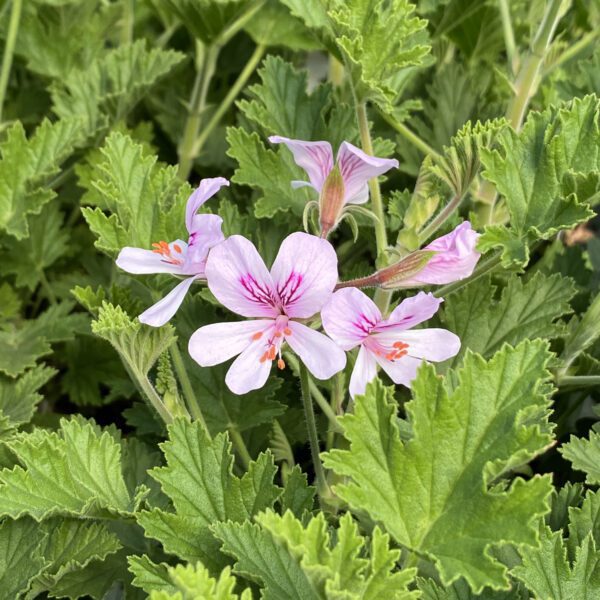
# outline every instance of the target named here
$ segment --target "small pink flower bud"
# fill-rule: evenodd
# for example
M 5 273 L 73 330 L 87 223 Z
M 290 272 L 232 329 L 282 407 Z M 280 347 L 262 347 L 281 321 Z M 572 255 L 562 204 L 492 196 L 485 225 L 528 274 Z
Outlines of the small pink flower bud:
M 330 172 L 325 181 L 321 190 L 319 200 L 320 225 L 322 238 L 326 238 L 329 234 L 338 224 L 344 204 L 345 198 L 345 188 L 344 181 L 339 166 L 336 164 Z

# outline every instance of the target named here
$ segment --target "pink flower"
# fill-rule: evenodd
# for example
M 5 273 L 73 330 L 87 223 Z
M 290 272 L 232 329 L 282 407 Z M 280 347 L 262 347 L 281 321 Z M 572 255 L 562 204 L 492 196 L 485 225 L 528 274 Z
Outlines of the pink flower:
M 239 355 L 228 370 L 225 381 L 233 393 L 242 394 L 264 386 L 276 358 L 279 368 L 286 367 L 280 354 L 284 343 L 297 353 L 311 373 L 318 379 L 327 379 L 344 368 L 346 360 L 344 352 L 325 335 L 298 322 L 317 314 L 330 297 L 337 281 L 337 258 L 333 247 L 325 240 L 303 233 L 293 233 L 284 240 L 270 272 L 252 243 L 242 236 L 232 236 L 211 251 L 206 266 L 208 285 L 215 297 L 226 307 L 237 314 L 255 319 L 246 321 L 211 324 L 200 328 L 190 337 L 189 354 L 203 367 L 213 366 Z
M 284 143 L 292 153 L 296 164 L 304 169 L 309 177 L 309 181 L 292 181 L 293 188 L 307 186 L 314 188 L 320 195 L 319 203 L 322 232 L 324 236 L 337 225 L 341 217 L 344 206 L 348 204 L 362 204 L 367 202 L 369 195 L 368 180 L 383 174 L 392 168 L 398 167 L 398 160 L 372 157 L 348 142 L 343 142 L 338 151 L 335 163 L 330 143 L 325 141 L 311 142 L 291 139 L 279 136 L 270 136 L 269 141 L 273 143 Z
M 465 221 L 448 234 L 438 238 L 422 249 L 436 252 L 423 269 L 410 278 L 401 281 L 397 287 L 412 287 L 433 284 L 444 284 L 463 279 L 471 275 L 481 255 L 475 248 L 480 235 L 472 230 L 470 222 Z
M 223 186 L 229 186 L 228 180 L 219 177 L 202 180 L 199 186 L 188 199 L 186 207 L 186 227 L 189 234 L 188 243 L 178 239 L 169 243 L 162 241 L 152 244 L 153 250 L 130 247 L 123 247 L 115 263 L 124 271 L 135 274 L 149 274 L 168 273 L 185 278 L 170 293 L 139 316 L 140 322 L 156 327 L 161 326 L 170 320 L 177 310 L 194 281 L 205 277 L 206 260 L 210 249 L 224 239 L 221 229 L 222 223 L 221 217 L 210 214 L 196 214 L 199 208 Z
M 460 348 L 460 340 L 455 334 L 443 329 L 410 329 L 414 326 L 429 319 L 436 313 L 442 300 L 423 292 L 402 301 L 387 319 L 383 319 L 381 313 L 373 301 L 357 288 L 346 288 L 336 292 L 322 310 L 321 316 L 325 331 L 345 351 L 361 346 L 350 381 L 350 392 L 353 397 L 364 393 L 368 382 L 376 377 L 378 363 L 395 383 L 409 387 L 422 360 L 440 362 L 456 355 Z

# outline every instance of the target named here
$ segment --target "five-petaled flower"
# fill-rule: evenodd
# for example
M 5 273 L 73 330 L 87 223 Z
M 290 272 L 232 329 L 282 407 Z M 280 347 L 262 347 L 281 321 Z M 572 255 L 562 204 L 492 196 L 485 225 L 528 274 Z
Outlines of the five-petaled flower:
M 319 201 L 321 229 L 323 238 L 337 226 L 346 205 L 355 205 L 367 202 L 369 195 L 368 180 L 381 175 L 399 164 L 397 160 L 371 156 L 348 142 L 344 142 L 340 145 L 335 162 L 331 145 L 326 141 L 309 141 L 295 140 L 279 136 L 270 136 L 269 141 L 273 143 L 284 143 L 292 153 L 296 164 L 304 169 L 309 177 L 309 181 L 293 181 L 292 186 L 296 188 L 306 186 L 314 188 L 320 195 Z
M 381 312 L 369 297 L 356 288 L 346 288 L 335 292 L 321 312 L 323 326 L 328 335 L 347 351 L 360 346 L 350 383 L 350 393 L 352 397 L 364 393 L 368 382 L 375 379 L 378 363 L 395 383 L 409 387 L 417 372 L 419 366 L 423 360 L 439 362 L 456 355 L 460 348 L 460 340 L 455 334 L 443 329 L 410 329 L 414 326 L 429 319 L 436 313 L 442 300 L 422 292 L 401 302 L 387 319 L 383 319 Z
M 223 178 L 219 177 L 202 180 L 199 186 L 190 196 L 187 202 L 185 221 L 189 235 L 188 242 L 177 240 L 169 243 L 162 241 L 153 244 L 153 250 L 130 247 L 123 248 L 117 257 L 116 264 L 125 271 L 135 274 L 148 274 L 169 273 L 176 276 L 186 277 L 170 293 L 139 316 L 140 322 L 156 327 L 164 325 L 176 312 L 194 281 L 205 278 L 205 267 L 209 250 L 224 239 L 221 229 L 222 217 L 210 214 L 196 214 L 199 208 L 223 186 L 228 186 L 229 182 Z
M 328 379 L 345 367 L 346 359 L 344 351 L 325 335 L 299 322 L 314 316 L 330 298 L 338 277 L 336 253 L 330 243 L 314 236 L 298 232 L 290 235 L 283 241 L 270 273 L 252 242 L 241 236 L 233 235 L 210 252 L 206 267 L 207 282 L 212 293 L 228 310 L 253 320 L 212 324 L 199 328 L 189 340 L 189 354 L 203 367 L 213 366 L 239 355 L 228 370 L 225 382 L 235 394 L 243 394 L 263 386 L 268 377 L 274 360 L 280 368 L 286 367 L 281 355 L 284 342 L 297 353 L 310 372 L 318 379 Z

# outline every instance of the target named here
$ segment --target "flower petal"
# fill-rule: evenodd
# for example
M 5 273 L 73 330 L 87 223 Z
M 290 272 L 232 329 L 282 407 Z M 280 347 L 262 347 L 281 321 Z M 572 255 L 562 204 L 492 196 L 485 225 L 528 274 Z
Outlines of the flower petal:
M 358 395 L 364 395 L 367 384 L 375 378 L 377 373 L 376 369 L 377 365 L 376 361 L 371 352 L 363 346 L 361 346 L 352 373 L 349 386 L 350 395 L 353 399 Z
M 271 276 L 252 242 L 241 236 L 235 234 L 213 248 L 209 254 L 206 266 L 206 274 L 208 286 L 219 302 L 232 311 L 245 317 L 276 317 L 280 311 L 276 309 L 277 301 Z
M 261 362 L 260 359 L 264 353 L 264 344 L 256 343 L 251 345 L 242 352 L 232 364 L 226 375 L 225 382 L 231 391 L 236 394 L 241 395 L 262 387 L 266 382 L 271 370 L 272 362 L 268 360 Z
M 321 311 L 321 319 L 326 333 L 343 349 L 347 351 L 357 346 L 367 337 L 372 328 L 376 326 L 382 319 L 381 313 L 373 301 L 365 294 L 356 288 L 344 288 L 334 293 L 331 298 Z
M 198 229 L 194 219 L 197 211 L 206 201 L 219 191 L 222 186 L 229 186 L 229 181 L 221 177 L 216 178 L 211 178 L 203 179 L 196 190 L 192 193 L 188 199 L 186 207 L 186 226 L 190 234 Z
M 423 361 L 419 359 L 409 356 L 405 356 L 395 361 L 391 361 L 379 356 L 375 356 L 375 359 L 392 380 L 394 383 L 403 385 L 410 388 L 411 387 L 411 383 L 415 378 L 419 367 Z
M 425 247 L 424 250 L 433 250 L 437 252 L 422 270 L 409 279 L 402 282 L 402 287 L 411 287 L 416 285 L 439 284 L 449 283 L 463 279 L 471 275 L 481 255 L 475 248 L 480 235 L 472 230 L 470 222 L 464 221 L 450 233 L 435 240 Z
M 297 322 L 289 321 L 288 327 L 293 331 L 291 335 L 286 336 L 286 341 L 295 353 L 299 356 L 313 376 L 322 380 L 328 379 L 345 367 L 346 361 L 346 356 L 343 350 L 334 342 L 323 334 Z
M 396 307 L 387 320 L 383 321 L 376 329 L 376 331 L 384 331 L 390 327 L 394 327 L 400 330 L 404 330 L 409 329 L 420 323 L 428 320 L 436 313 L 443 300 L 435 297 L 430 293 L 420 292 L 416 295 L 404 300 Z
M 198 228 L 190 235 L 186 262 L 185 267 L 187 271 L 195 272 L 204 271 L 205 265 L 209 250 L 216 245 L 224 240 L 224 236 L 221 229 L 223 220 L 220 216 L 209 214 L 194 215 L 194 227 Z
M 345 202 L 348 203 L 360 204 L 366 202 L 368 198 L 368 192 L 367 183 L 369 179 L 376 177 L 384 173 L 393 168 L 397 168 L 399 164 L 396 159 L 388 159 L 371 156 L 361 150 L 348 142 L 343 142 L 340 147 L 337 156 L 337 160 L 345 185 Z
M 253 336 L 266 331 L 274 326 L 274 320 L 252 320 L 237 322 L 217 323 L 204 326 L 195 331 L 190 338 L 188 346 L 189 355 L 201 366 L 206 367 L 213 366 L 226 361 L 242 352 L 252 344 L 258 342 Z
M 140 248 L 128 247 L 124 247 L 120 252 L 116 260 L 116 265 L 123 270 L 129 273 L 136 274 L 156 274 L 160 273 L 183 274 L 182 265 L 178 264 L 173 264 L 166 261 L 164 256 L 154 251 Z M 187 247 L 185 242 L 178 240 L 168 245 L 172 249 L 174 245 L 179 245 L 184 254 Z
M 168 294 L 155 304 L 139 315 L 139 321 L 145 324 L 155 327 L 160 327 L 169 321 L 177 311 L 189 289 L 197 277 L 189 277 L 180 283 Z
M 305 170 L 313 187 L 320 192 L 324 182 L 333 167 L 333 154 L 331 146 L 328 141 L 318 141 L 312 142 L 299 140 L 295 140 L 280 136 L 270 136 L 269 141 L 276 144 L 284 143 L 292 153 L 296 164 Z
M 460 338 L 456 335 L 448 330 L 436 328 L 424 329 L 419 329 L 408 331 L 398 328 L 394 332 L 394 328 L 390 327 L 385 332 L 375 334 L 374 337 L 386 347 L 392 347 L 394 342 L 399 341 L 408 344 L 407 352 L 409 356 L 420 358 L 435 362 L 441 362 L 458 354 L 461 345 Z
M 337 257 L 332 245 L 325 240 L 302 232 L 297 232 L 288 236 L 282 243 L 271 270 L 271 275 L 281 303 L 289 317 L 298 318 L 308 318 L 318 312 L 329 299 L 338 280 Z

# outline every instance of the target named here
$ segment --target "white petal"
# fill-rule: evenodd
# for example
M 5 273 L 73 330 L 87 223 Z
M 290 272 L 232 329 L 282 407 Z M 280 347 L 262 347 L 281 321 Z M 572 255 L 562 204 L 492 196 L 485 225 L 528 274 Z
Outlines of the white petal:
M 353 399 L 358 395 L 364 395 L 367 384 L 373 380 L 376 376 L 377 372 L 376 368 L 377 364 L 371 352 L 363 346 L 361 346 L 352 373 L 349 386 L 350 395 Z
M 182 269 L 182 265 L 177 265 L 167 262 L 161 254 L 146 249 L 130 247 L 125 247 L 120 252 L 116 260 L 116 265 L 121 269 L 129 273 L 136 274 L 156 274 L 160 273 L 183 274 Z M 187 244 L 180 240 L 175 241 L 168 245 L 171 249 L 175 245 L 179 245 L 184 256 Z M 179 256 L 176 252 L 173 256 Z
M 160 327 L 169 321 L 177 311 L 189 289 L 197 277 L 189 277 L 180 283 L 166 296 L 145 311 L 138 317 L 140 322 L 155 327 Z
M 245 394 L 253 390 L 261 388 L 266 383 L 273 363 L 269 360 L 261 362 L 260 360 L 264 353 L 264 344 L 256 343 L 251 345 L 242 352 L 232 364 L 228 371 L 225 379 L 225 383 L 233 393 L 240 395 Z

